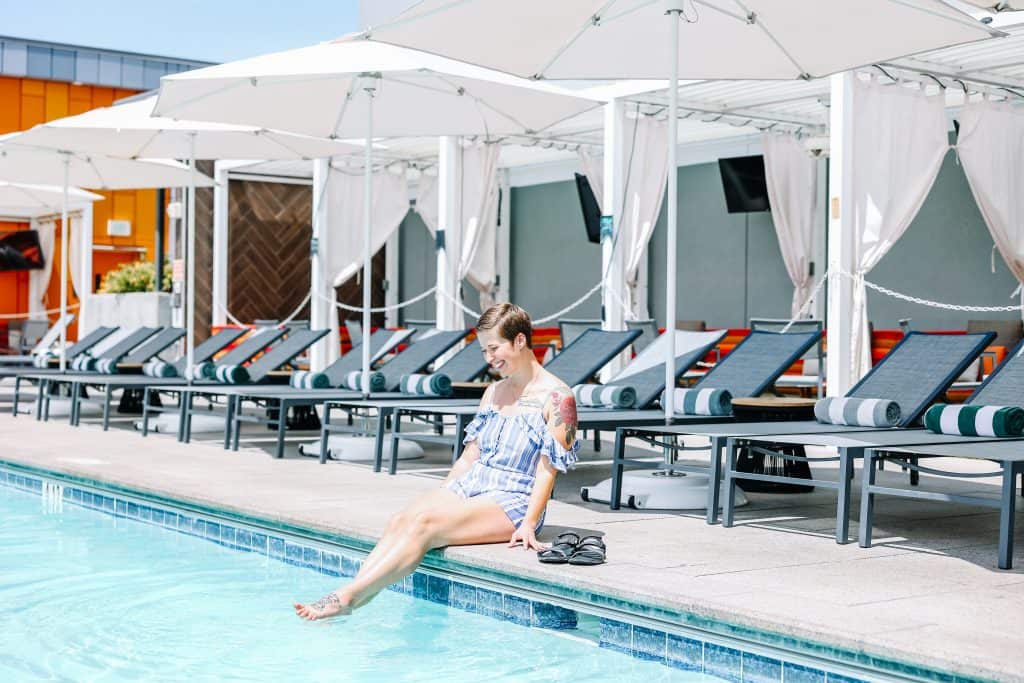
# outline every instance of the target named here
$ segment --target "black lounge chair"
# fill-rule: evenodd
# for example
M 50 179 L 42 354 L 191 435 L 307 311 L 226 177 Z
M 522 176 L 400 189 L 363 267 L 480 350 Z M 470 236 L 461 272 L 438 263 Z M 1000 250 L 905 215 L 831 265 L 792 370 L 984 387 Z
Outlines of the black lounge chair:
M 119 330 L 115 327 L 98 327 L 67 348 L 67 365 L 70 370 L 70 362 L 81 355 L 91 355 L 96 346 Z M 51 356 L 39 357 L 39 362 L 46 362 L 46 367 L 36 367 L 35 365 L 7 367 L 0 368 L 0 380 L 7 378 L 17 378 L 24 375 L 37 375 L 47 373 L 60 373 L 59 367 L 59 356 Z
M 28 354 L 0 355 L 0 367 L 9 366 L 32 366 L 35 359 L 44 354 L 48 354 L 50 350 L 59 339 L 61 332 L 67 328 L 74 320 L 76 316 L 72 313 L 68 313 L 53 323 L 34 346 Z
M 941 394 L 990 341 L 992 335 L 942 335 L 911 332 L 854 387 L 845 396 L 849 398 L 885 398 L 900 402 L 903 428 L 911 427 L 932 401 Z M 696 450 L 666 442 L 665 437 L 702 436 L 709 439 L 711 448 L 710 467 L 675 463 L 672 469 L 709 475 L 706 521 L 710 524 L 717 520 L 719 501 L 719 485 L 723 478 L 722 451 L 728 448 L 734 462 L 736 446 L 761 440 L 773 444 L 784 444 L 775 435 L 790 434 L 795 441 L 789 445 L 813 445 L 830 434 L 878 431 L 874 428 L 833 425 L 810 420 L 771 422 L 723 422 L 695 416 L 682 418 L 673 426 L 657 429 L 618 430 L 613 468 L 611 507 L 616 510 L 621 502 L 621 485 L 624 464 L 651 465 L 624 457 L 625 439 L 634 437 L 676 450 Z M 849 505 L 847 485 L 779 475 L 739 473 L 732 463 L 732 482 L 726 486 L 727 495 L 736 479 L 748 479 L 802 485 L 819 485 L 840 489 L 840 510 Z M 845 540 L 846 526 L 837 522 L 837 538 Z M 784 460 L 791 462 L 807 459 L 784 452 Z M 726 500 L 725 513 L 731 517 L 734 501 Z

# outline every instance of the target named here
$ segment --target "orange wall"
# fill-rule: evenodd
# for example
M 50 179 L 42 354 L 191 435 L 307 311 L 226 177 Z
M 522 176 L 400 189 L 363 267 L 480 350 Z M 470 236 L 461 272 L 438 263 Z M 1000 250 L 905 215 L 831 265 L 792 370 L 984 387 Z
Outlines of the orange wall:
M 0 134 L 26 129 L 40 123 L 111 104 L 115 100 L 132 95 L 135 91 L 98 86 L 82 85 L 0 76 Z M 152 258 L 155 238 L 156 190 L 133 191 L 100 192 L 106 200 L 94 203 L 93 239 L 96 245 L 145 247 L 145 254 L 123 251 L 93 251 L 93 273 L 102 276 L 121 263 L 143 258 Z M 28 278 L 25 272 L 0 273 L 0 313 L 26 313 L 28 308 Z M 128 237 L 111 237 L 106 235 L 106 222 L 110 218 L 131 220 L 133 233 Z M 59 268 L 55 266 L 48 294 L 47 308 L 59 306 L 60 277 Z M 28 228 L 26 223 L 17 224 L 0 222 L 0 232 Z M 46 255 L 58 265 L 61 233 L 59 221 L 54 255 Z M 71 295 L 69 303 L 78 301 Z

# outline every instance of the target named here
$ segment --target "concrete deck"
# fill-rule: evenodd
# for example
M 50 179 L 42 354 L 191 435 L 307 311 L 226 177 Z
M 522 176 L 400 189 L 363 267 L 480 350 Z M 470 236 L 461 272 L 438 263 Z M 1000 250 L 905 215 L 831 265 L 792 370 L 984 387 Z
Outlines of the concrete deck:
M 884 498 L 876 503 L 875 547 L 868 549 L 833 542 L 835 493 L 823 490 L 801 495 L 751 494 L 751 505 L 740 509 L 736 528 L 705 525 L 702 512 L 610 511 L 606 505 L 581 503 L 577 487 L 607 478 L 610 443 L 598 455 L 588 443 L 576 470 L 559 479 L 542 538 L 549 539 L 565 527 L 605 534 L 608 563 L 594 568 L 541 565 L 532 554 L 498 545 L 446 549 L 446 558 L 639 601 L 973 677 L 1024 682 L 1024 546 L 1019 532 L 1014 571 L 995 569 L 998 513 L 987 509 Z M 374 474 L 368 464 L 327 463 L 297 456 L 292 439 L 285 460 L 273 460 L 262 449 L 272 446 L 269 431 L 249 431 L 239 453 L 221 450 L 219 434 L 199 435 L 200 442 L 184 446 L 164 434 L 142 438 L 123 422 L 105 434 L 95 424 L 72 429 L 61 420 L 44 423 L 4 414 L 0 416 L 0 459 L 96 479 L 176 498 L 365 539 L 376 539 L 390 515 L 417 494 L 435 488 L 446 472 L 447 454 L 439 447 L 422 460 L 400 462 L 399 475 Z M 998 492 L 998 481 L 981 479 L 939 484 L 943 490 Z M 904 483 L 906 475 L 886 469 L 878 480 Z M 814 474 L 828 476 L 829 470 L 816 466 Z M 940 481 L 923 475 L 922 483 Z

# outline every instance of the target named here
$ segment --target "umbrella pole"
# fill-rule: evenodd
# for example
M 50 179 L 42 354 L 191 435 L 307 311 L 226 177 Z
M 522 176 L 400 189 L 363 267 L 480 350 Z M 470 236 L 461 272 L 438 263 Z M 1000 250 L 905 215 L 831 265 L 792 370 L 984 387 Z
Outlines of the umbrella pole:
M 189 187 L 187 213 L 186 259 L 187 275 L 186 329 L 186 353 L 187 381 L 190 385 L 192 381 L 194 363 L 195 319 L 194 315 L 195 309 L 195 213 L 196 209 L 195 194 L 195 172 L 196 168 L 195 153 L 195 135 L 193 132 L 190 136 L 189 157 Z
M 372 271 L 370 239 L 373 212 L 372 207 L 372 151 L 373 129 L 373 102 L 375 88 L 372 81 L 364 88 L 368 98 L 367 121 L 367 134 L 364 153 L 364 191 L 363 266 L 362 338 L 361 349 L 362 371 L 362 389 L 364 397 L 369 397 L 370 392 L 369 381 L 370 362 L 371 292 L 371 279 Z
M 68 267 L 68 257 L 70 233 L 68 221 L 68 199 L 69 177 L 70 155 L 66 153 L 63 156 L 63 181 L 61 245 L 60 288 L 60 321 L 64 320 L 67 312 L 68 289 L 67 285 Z M 66 325 L 60 325 L 60 344 L 61 352 L 59 362 L 59 368 L 62 372 L 66 370 L 66 352 L 67 344 Z
M 675 336 L 676 304 L 676 283 L 677 217 L 678 209 L 677 180 L 678 78 L 679 25 L 680 3 L 669 0 L 667 4 L 667 13 L 671 26 L 671 60 L 669 90 L 668 129 L 668 170 L 666 182 L 667 211 L 666 250 L 666 298 L 665 327 L 667 337 L 665 367 L 665 381 L 666 393 L 669 397 L 664 406 L 666 423 L 672 419 L 673 410 L 672 390 L 675 386 Z

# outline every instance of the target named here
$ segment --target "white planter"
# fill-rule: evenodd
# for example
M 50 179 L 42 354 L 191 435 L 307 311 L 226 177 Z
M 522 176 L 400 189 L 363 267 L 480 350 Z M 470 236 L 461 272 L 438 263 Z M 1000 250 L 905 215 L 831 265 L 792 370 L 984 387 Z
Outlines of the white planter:
M 137 292 L 120 294 L 91 294 L 85 302 L 87 325 L 90 330 L 100 326 L 120 326 L 123 330 L 141 326 L 158 327 L 171 325 L 171 294 L 163 292 Z

